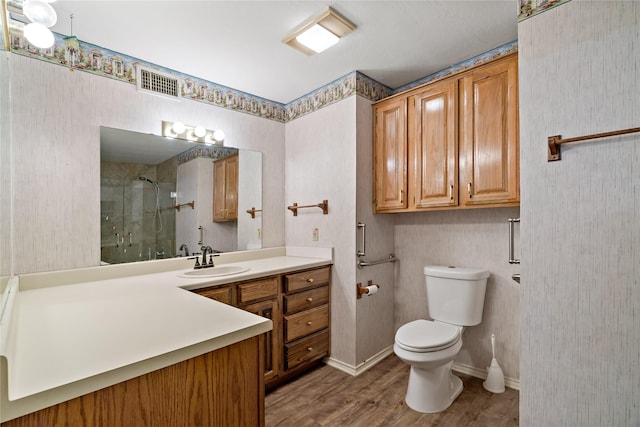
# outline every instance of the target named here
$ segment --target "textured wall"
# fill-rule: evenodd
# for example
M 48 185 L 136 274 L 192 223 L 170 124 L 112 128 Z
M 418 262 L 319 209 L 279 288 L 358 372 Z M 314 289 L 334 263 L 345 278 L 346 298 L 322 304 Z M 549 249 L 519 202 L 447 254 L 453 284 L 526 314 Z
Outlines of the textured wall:
M 638 134 L 563 146 L 561 162 L 547 163 L 547 136 L 558 134 L 569 137 L 639 126 L 640 108 L 640 2 L 596 2 L 575 0 L 519 23 L 522 196 L 522 323 L 520 422 L 524 426 L 640 426 L 640 217 L 640 138 Z
M 361 259 L 368 261 L 374 261 L 386 258 L 393 252 L 393 215 L 374 215 L 373 210 L 373 121 L 371 102 L 363 98 L 357 97 L 357 144 L 356 179 L 357 221 L 366 224 L 366 256 Z M 393 322 L 394 310 L 394 274 L 397 264 L 386 263 L 356 270 L 356 282 L 365 286 L 370 279 L 381 287 L 375 295 L 364 297 L 356 301 L 356 333 L 357 337 L 356 366 L 392 345 L 395 331 Z M 356 236 L 357 248 L 361 250 L 361 234 L 359 230 Z
M 265 247 L 282 245 L 284 241 L 284 221 L 282 210 L 284 203 L 284 124 L 188 100 L 180 102 L 137 92 L 134 86 L 86 73 L 70 72 L 66 68 L 10 54 L 12 131 L 11 141 L 14 189 L 13 207 L 15 214 L 14 235 L 19 235 L 12 248 L 15 263 L 14 274 L 99 265 L 99 125 L 158 134 L 162 120 L 183 121 L 190 124 L 201 124 L 208 128 L 224 128 L 227 145 L 262 151 L 264 170 L 263 243 Z
M 10 118 L 11 114 L 10 105 L 10 79 L 9 54 L 5 51 L 0 51 L 0 277 L 12 274 L 12 265 L 11 246 L 12 242 L 11 217 L 11 185 L 12 179 L 11 175 L 12 165 L 10 161 L 10 139 L 11 133 L 10 128 L 11 122 Z
M 420 318 L 428 318 L 426 287 L 423 269 L 424 265 L 453 265 L 461 267 L 475 267 L 487 269 L 491 274 L 487 284 L 482 324 L 465 329 L 463 337 L 463 348 L 454 361 L 482 369 L 489 365 L 491 360 L 491 333 L 496 334 L 496 354 L 506 377 L 519 379 L 519 320 L 520 286 L 511 279 L 511 275 L 519 271 L 519 266 L 508 264 L 508 218 L 518 217 L 519 208 L 500 208 L 414 213 L 396 215 L 395 228 L 395 251 L 400 260 L 396 279 L 395 310 L 395 329 L 408 322 Z M 520 246 L 516 235 L 516 249 Z
M 296 218 L 284 208 L 286 231 L 286 244 L 293 246 L 334 247 L 334 265 L 332 271 L 332 294 L 331 321 L 333 326 L 331 339 L 332 357 L 354 366 L 356 338 L 355 333 L 355 223 L 356 209 L 355 205 L 356 183 L 356 97 L 351 97 L 286 124 L 286 185 L 286 204 L 290 205 L 296 202 L 300 205 L 316 204 L 327 198 L 330 212 L 325 216 L 319 208 L 300 209 Z M 312 241 L 312 228 L 319 228 L 319 241 Z

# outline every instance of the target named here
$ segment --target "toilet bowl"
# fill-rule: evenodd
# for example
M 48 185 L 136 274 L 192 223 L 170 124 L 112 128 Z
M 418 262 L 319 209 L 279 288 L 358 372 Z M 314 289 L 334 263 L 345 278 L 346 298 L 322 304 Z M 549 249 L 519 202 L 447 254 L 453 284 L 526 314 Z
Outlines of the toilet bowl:
M 462 381 L 452 373 L 453 360 L 462 348 L 462 335 L 464 327 L 478 324 L 481 320 L 488 272 L 480 269 L 457 269 L 450 267 L 425 267 L 429 311 L 433 320 L 418 319 L 408 323 L 399 328 L 395 335 L 394 352 L 401 360 L 411 366 L 405 402 L 411 408 L 422 413 L 438 413 L 449 407 L 461 392 L 463 388 Z

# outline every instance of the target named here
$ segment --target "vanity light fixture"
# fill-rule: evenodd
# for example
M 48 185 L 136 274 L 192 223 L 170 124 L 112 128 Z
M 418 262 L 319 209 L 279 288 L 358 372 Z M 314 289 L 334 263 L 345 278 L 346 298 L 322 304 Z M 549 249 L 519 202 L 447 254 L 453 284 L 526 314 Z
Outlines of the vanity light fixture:
M 339 39 L 351 33 L 357 26 L 333 9 L 329 8 L 309 21 L 304 23 L 282 40 L 282 42 L 309 56 L 320 52 L 337 43 Z
M 211 130 L 207 129 L 202 126 L 194 126 L 186 125 L 182 122 L 178 122 L 162 121 L 162 136 L 207 144 L 223 145 L 224 137 L 224 132 L 221 130 Z
M 22 14 L 32 22 L 24 26 L 24 35 L 31 44 L 39 48 L 50 48 L 54 43 L 54 36 L 49 28 L 57 23 L 57 15 L 54 8 L 48 2 L 39 0 L 27 0 L 22 5 Z

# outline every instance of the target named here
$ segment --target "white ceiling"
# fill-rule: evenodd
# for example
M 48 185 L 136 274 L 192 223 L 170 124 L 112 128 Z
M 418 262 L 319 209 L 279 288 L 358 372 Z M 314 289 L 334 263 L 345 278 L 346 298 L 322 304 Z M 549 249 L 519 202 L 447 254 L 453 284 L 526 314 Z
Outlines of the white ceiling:
M 76 1 L 57 0 L 53 5 L 58 14 L 58 22 L 52 31 L 70 35 L 71 25 L 69 14 L 73 13 L 73 34 L 83 41 L 238 90 L 285 104 L 353 71 L 357 70 L 394 89 L 513 40 L 517 38 L 517 0 L 487 1 L 420 0 L 410 1 L 241 1 L 189 0 L 155 1 L 90 0 Z M 324 10 L 329 5 L 357 25 L 357 29 L 329 50 L 313 56 L 307 56 L 280 42 L 284 37 L 306 20 Z

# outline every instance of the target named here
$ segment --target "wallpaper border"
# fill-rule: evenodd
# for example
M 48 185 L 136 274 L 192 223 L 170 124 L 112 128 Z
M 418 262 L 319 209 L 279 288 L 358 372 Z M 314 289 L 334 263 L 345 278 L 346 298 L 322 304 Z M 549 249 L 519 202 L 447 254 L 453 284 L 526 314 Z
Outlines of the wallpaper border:
M 273 101 L 157 65 L 89 43 L 80 40 L 73 36 L 69 37 L 54 33 L 55 42 L 51 48 L 43 49 L 31 46 L 20 31 L 12 30 L 9 37 L 12 53 L 66 67 L 73 71 L 81 71 L 135 85 L 138 67 L 144 67 L 177 77 L 180 83 L 179 89 L 182 98 L 200 102 L 284 123 L 291 121 L 354 95 L 358 95 L 374 102 L 419 85 L 447 76 L 518 50 L 516 40 L 510 42 L 398 88 L 392 89 L 358 71 L 351 72 L 317 89 L 286 104 Z

